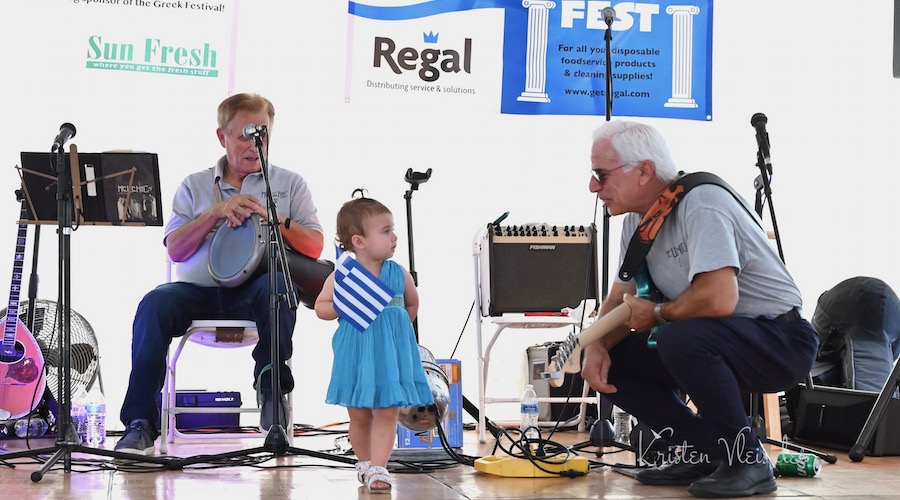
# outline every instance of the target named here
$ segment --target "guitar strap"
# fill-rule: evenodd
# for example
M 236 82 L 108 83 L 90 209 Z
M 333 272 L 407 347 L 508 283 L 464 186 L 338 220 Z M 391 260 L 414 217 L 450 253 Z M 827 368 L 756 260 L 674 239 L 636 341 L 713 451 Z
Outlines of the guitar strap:
M 623 280 L 628 280 L 634 277 L 640 265 L 644 262 L 649 251 L 665 220 L 674 210 L 679 201 L 693 188 L 702 184 L 714 184 L 722 187 L 731 193 L 740 206 L 744 208 L 755 222 L 759 225 L 759 221 L 741 200 L 740 196 L 723 180 L 714 174 L 706 172 L 694 172 L 686 175 L 682 175 L 668 186 L 646 214 L 642 218 L 629 243 L 623 263 L 619 271 L 619 277 Z

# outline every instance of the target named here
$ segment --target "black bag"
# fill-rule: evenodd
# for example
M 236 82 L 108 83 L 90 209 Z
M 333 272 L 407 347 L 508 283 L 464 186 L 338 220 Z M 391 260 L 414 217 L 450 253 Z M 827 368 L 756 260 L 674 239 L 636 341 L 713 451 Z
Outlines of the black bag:
M 820 344 L 815 363 L 811 372 L 814 385 L 874 393 L 880 392 L 892 369 L 894 360 L 900 355 L 900 301 L 894 291 L 880 279 L 862 276 L 846 279 L 820 295 L 811 322 L 819 336 Z M 782 419 L 782 429 L 785 434 L 800 440 L 800 430 L 796 428 L 801 391 L 800 386 L 785 391 L 785 414 Z M 848 431 L 848 435 L 857 435 L 863 424 L 864 419 Z M 844 443 L 847 449 L 853 442 Z
M 820 296 L 811 323 L 819 334 L 820 342 L 817 358 L 818 373 L 814 373 L 814 382 L 822 385 L 869 391 L 880 391 L 892 369 L 894 361 L 900 354 L 900 301 L 894 291 L 882 280 L 869 277 L 854 277 L 840 283 Z

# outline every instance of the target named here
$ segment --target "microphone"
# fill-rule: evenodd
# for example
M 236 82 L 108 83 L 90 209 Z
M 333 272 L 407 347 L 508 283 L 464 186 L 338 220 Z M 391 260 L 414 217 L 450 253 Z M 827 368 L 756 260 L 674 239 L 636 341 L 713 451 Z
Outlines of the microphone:
M 76 135 L 76 130 L 74 125 L 70 123 L 65 123 L 61 125 L 59 133 L 54 140 L 51 150 L 51 152 L 55 152 L 65 144 L 65 142 Z
M 601 12 L 602 17 L 605 23 L 610 28 L 615 19 L 616 15 L 614 8 L 610 7 L 604 7 Z
M 769 172 L 771 175 L 771 169 L 770 146 L 768 136 L 766 129 L 767 117 L 762 113 L 755 113 L 751 119 L 751 124 L 756 130 L 756 137 L 760 153 Z
M 265 135 L 267 133 L 267 129 L 266 125 L 247 124 L 243 129 L 242 136 L 247 139 L 261 134 Z

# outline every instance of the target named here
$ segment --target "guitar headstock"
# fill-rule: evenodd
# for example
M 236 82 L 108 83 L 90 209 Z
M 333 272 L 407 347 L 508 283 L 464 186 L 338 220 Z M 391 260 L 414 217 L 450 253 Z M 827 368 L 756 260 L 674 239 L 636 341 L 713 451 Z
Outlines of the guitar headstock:
M 547 379 L 549 385 L 554 388 L 558 388 L 562 387 L 565 381 L 565 374 L 579 373 L 581 368 L 580 364 L 580 349 L 576 349 L 572 354 L 566 356 L 560 350 L 553 356 L 548 364 L 547 370 L 541 374 L 543 379 Z
M 547 370 L 541 373 L 541 377 L 547 380 L 549 385 L 554 388 L 558 388 L 563 385 L 564 377 L 564 373 L 559 370 L 559 365 L 556 356 L 553 356 L 548 365 Z

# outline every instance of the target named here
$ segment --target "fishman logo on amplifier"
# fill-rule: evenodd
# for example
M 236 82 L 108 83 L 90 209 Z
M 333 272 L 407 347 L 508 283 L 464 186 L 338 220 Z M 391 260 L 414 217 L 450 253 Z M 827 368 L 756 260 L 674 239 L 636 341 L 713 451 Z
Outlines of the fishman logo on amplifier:
M 548 244 L 532 244 L 529 246 L 529 250 L 536 250 L 541 251 L 552 250 L 556 250 L 556 245 Z
M 218 77 L 217 60 L 217 51 L 213 49 L 209 43 L 204 43 L 198 47 L 185 47 L 174 45 L 156 38 L 147 38 L 138 44 L 105 39 L 102 35 L 92 35 L 87 39 L 86 68 L 92 69 L 145 72 L 151 73 L 200 77 Z

